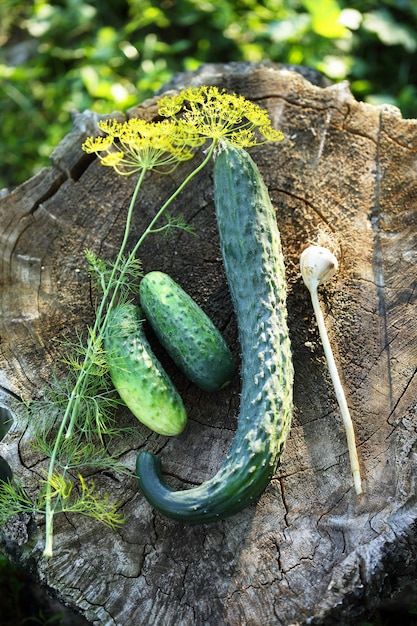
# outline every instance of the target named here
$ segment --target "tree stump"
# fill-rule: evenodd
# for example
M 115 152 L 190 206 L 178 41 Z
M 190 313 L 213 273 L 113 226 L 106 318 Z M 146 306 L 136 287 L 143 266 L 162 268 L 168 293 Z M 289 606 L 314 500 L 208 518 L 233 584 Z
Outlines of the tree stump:
M 261 145 L 251 150 L 269 189 L 276 211 L 287 269 L 289 323 L 295 370 L 293 425 L 279 469 L 259 501 L 229 519 L 200 527 L 183 525 L 158 515 L 141 496 L 135 479 L 101 469 L 94 477 L 99 486 L 121 502 L 128 521 L 114 532 L 83 516 L 56 517 L 53 559 L 42 559 L 43 519 L 14 518 L 3 531 L 3 549 L 63 602 L 97 626 L 269 626 L 355 624 L 382 599 L 408 584 L 417 573 L 416 505 L 417 433 L 417 250 L 417 120 L 403 120 L 397 108 L 358 103 L 346 83 L 331 85 L 309 70 L 266 64 L 206 65 L 198 71 L 179 75 L 166 89 L 210 83 L 245 96 L 268 109 L 274 126 L 284 132 L 284 142 Z M 84 251 L 88 247 L 110 260 L 116 255 L 135 180 L 117 175 L 80 151 L 83 139 L 95 131 L 95 117 L 86 113 L 78 116 L 73 131 L 52 155 L 52 165 L 3 198 L 0 211 L 1 315 L 0 377 L 3 411 L 11 410 L 14 422 L 0 444 L 0 453 L 29 490 L 38 485 L 41 460 L 32 449 L 13 399 L 28 399 L 42 392 L 60 352 L 55 339 L 86 327 L 94 317 Z M 210 169 L 205 169 L 176 201 L 173 212 L 181 212 L 198 235 L 177 231 L 168 238 L 150 237 L 140 252 L 144 271 L 157 269 L 168 272 L 199 302 L 223 333 L 239 360 L 237 331 L 218 245 Z M 216 472 L 233 438 L 239 406 L 239 379 L 218 394 L 205 394 L 189 384 L 160 351 L 159 355 L 184 398 L 190 424 L 179 438 L 163 438 L 137 423 L 137 437 L 118 440 L 118 455 L 133 470 L 138 450 L 145 448 L 160 454 L 168 481 L 179 488 L 202 482 Z M 337 241 L 340 264 L 338 275 L 321 291 L 327 324 L 355 427 L 365 494 L 357 498 L 352 486 L 345 435 L 325 362 L 308 293 L 299 274 L 299 254 L 321 232 Z M 132 243 L 191 166 L 185 162 L 171 176 L 148 175 L 135 213 Z M 154 119 L 157 96 L 126 114 Z

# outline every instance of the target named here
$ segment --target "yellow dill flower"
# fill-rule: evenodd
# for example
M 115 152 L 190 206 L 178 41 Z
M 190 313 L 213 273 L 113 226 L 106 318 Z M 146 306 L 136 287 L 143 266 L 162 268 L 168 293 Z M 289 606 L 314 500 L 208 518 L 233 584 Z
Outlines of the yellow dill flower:
M 194 147 L 190 141 L 188 131 L 179 127 L 175 121 L 164 120 L 160 122 L 148 122 L 142 119 L 134 118 L 122 123 L 115 120 L 103 120 L 98 123 L 100 130 L 107 136 L 88 137 L 83 144 L 82 149 L 88 153 L 95 153 L 103 165 L 112 167 L 119 173 L 123 175 L 129 175 L 144 169 L 161 170 L 169 173 L 182 161 L 192 158 L 193 153 L 190 147 Z
M 248 147 L 260 144 L 271 140 L 275 141 L 283 139 L 283 133 L 272 128 L 268 112 L 242 96 L 228 93 L 224 90 L 220 91 L 216 86 L 204 86 L 197 88 L 189 88 L 184 90 L 177 95 L 163 97 L 159 102 L 159 114 L 164 117 L 170 117 L 178 121 L 178 126 L 191 137 L 195 136 L 216 141 L 226 138 L 239 147 Z

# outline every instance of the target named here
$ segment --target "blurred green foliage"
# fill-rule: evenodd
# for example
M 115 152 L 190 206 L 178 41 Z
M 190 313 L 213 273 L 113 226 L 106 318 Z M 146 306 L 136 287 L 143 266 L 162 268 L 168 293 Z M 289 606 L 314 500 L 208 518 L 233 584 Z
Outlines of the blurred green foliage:
M 355 97 L 372 102 L 397 104 L 405 117 L 417 117 L 417 65 L 415 61 L 417 46 L 417 3 L 413 0 L 298 0 L 236 0 L 232 2 L 220 0 L 57 0 L 2 0 L 0 7 L 0 83 L 1 155 L 0 188 L 16 186 L 49 162 L 47 157 L 71 127 L 71 110 L 91 109 L 101 113 L 122 110 L 143 100 L 164 84 L 176 71 L 191 70 L 206 62 L 273 60 L 277 62 L 299 64 L 316 68 L 335 81 L 348 79 Z

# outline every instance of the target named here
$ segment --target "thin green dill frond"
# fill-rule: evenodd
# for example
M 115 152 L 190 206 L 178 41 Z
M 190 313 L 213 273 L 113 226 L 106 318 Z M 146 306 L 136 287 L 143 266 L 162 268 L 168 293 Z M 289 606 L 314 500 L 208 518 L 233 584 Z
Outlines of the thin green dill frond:
M 174 216 L 168 213 L 165 215 L 166 223 L 157 228 L 152 231 L 155 233 L 162 233 L 165 238 L 169 237 L 173 231 L 178 229 L 186 232 L 194 236 L 197 234 L 195 230 L 191 225 L 187 223 L 183 215 L 181 214 Z
M 121 429 L 116 425 L 115 410 L 119 405 L 125 405 L 113 389 L 105 393 L 99 393 L 92 388 L 85 390 L 81 403 L 80 401 L 79 418 L 74 423 L 73 427 L 81 431 L 88 442 L 97 440 L 103 443 L 106 436 L 110 437 L 118 435 Z
M 86 259 L 88 263 L 88 270 L 92 279 L 95 288 L 101 292 L 105 290 L 107 282 L 107 278 L 109 275 L 108 263 L 97 255 L 90 249 L 86 249 L 85 252 Z
M 77 475 L 78 479 L 77 483 L 58 472 L 54 472 L 50 478 L 46 478 L 44 487 L 41 491 L 39 501 L 46 504 L 46 500 L 50 499 L 53 504 L 54 513 L 78 513 L 93 518 L 102 523 L 114 529 L 122 525 L 127 518 L 119 510 L 121 505 L 117 502 L 111 502 L 108 493 L 99 494 L 94 481 L 87 482 L 79 472 Z M 49 490 L 45 489 L 49 484 Z
M 87 326 L 87 344 L 82 334 L 76 331 L 76 341 L 71 341 L 67 339 L 62 343 L 63 356 L 61 361 L 68 366 L 70 372 L 77 374 L 78 372 L 87 368 L 89 372 L 89 376 L 96 376 L 100 377 L 106 374 L 108 370 L 103 343 L 102 337 L 98 336 L 93 328 Z
M 22 485 L 15 478 L 11 481 L 0 482 L 0 526 L 2 526 L 14 515 L 23 512 L 34 513 L 37 508 L 36 504 L 32 501 L 25 491 Z
M 24 412 L 22 417 L 26 422 L 26 428 L 30 436 L 32 443 L 38 441 L 36 440 L 54 436 L 63 414 L 65 410 L 68 399 L 68 390 L 63 388 L 63 384 L 56 375 L 51 374 L 51 382 L 45 387 L 41 396 L 30 400 L 24 403 Z
M 126 257 L 122 255 L 116 262 L 106 261 L 99 257 L 91 250 L 87 248 L 85 255 L 89 265 L 89 272 L 93 281 L 93 288 L 103 294 L 106 290 L 111 291 L 113 287 L 117 284 L 117 288 L 124 292 L 131 292 L 141 277 L 142 275 L 142 265 L 140 260 L 131 255 Z
M 132 295 L 136 292 L 138 284 L 142 276 L 143 276 L 141 260 L 134 257 L 131 254 L 130 256 L 121 258 L 117 266 L 116 279 L 118 287 L 118 300 L 126 301 L 127 299 L 132 298 Z
M 56 467 L 61 469 L 62 473 L 70 471 L 100 470 L 113 471 L 123 474 L 132 474 L 130 470 L 114 456 L 108 452 L 107 447 L 91 442 L 86 443 L 81 436 L 74 436 L 68 439 L 64 439 L 59 449 L 59 454 L 56 459 Z
M 103 444 L 105 437 L 113 437 L 129 431 L 117 425 L 116 418 L 117 408 L 125 405 L 114 388 L 108 370 L 107 363 L 101 360 L 102 356 L 92 361 L 89 374 L 85 379 L 77 398 L 76 408 L 73 421 L 73 432 L 80 432 L 87 442 Z M 74 352 L 72 357 L 68 356 L 64 359 L 68 367 L 67 375 L 61 377 L 53 376 L 51 382 L 43 391 L 43 396 L 26 403 L 25 407 L 27 424 L 31 434 L 33 447 L 50 457 L 56 444 L 56 436 L 65 414 L 78 373 L 82 368 L 82 360 Z M 61 457 L 61 449 L 65 439 L 62 439 L 56 453 Z

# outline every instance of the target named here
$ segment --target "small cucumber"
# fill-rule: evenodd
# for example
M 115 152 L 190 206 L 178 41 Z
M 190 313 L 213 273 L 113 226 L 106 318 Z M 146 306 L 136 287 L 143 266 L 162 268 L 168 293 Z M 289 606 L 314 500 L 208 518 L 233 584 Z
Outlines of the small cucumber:
M 186 411 L 179 393 L 155 356 L 148 342 L 143 333 L 140 308 L 130 303 L 115 306 L 110 313 L 105 335 L 104 345 L 111 378 L 115 388 L 124 402 L 134 415 L 144 424 L 157 433 L 169 436 L 181 434 L 187 422 Z
M 225 142 L 215 159 L 214 172 L 214 193 L 217 221 L 224 264 L 238 324 L 242 358 L 242 385 L 240 410 L 237 429 L 229 453 L 214 476 L 199 486 L 178 491 L 166 484 L 161 473 L 160 458 L 147 451 L 139 453 L 136 464 L 136 472 L 141 490 L 150 503 L 163 514 L 174 519 L 191 524 L 213 522 L 236 513 L 248 505 L 262 493 L 272 477 L 279 462 L 290 427 L 292 408 L 293 366 L 287 322 L 285 268 L 275 214 L 267 189 L 253 160 L 244 150 Z
M 191 297 L 168 275 L 159 271 L 152 271 L 145 275 L 140 284 L 140 303 L 145 314 L 159 340 L 175 363 L 191 381 L 205 391 L 216 391 L 226 386 L 234 376 L 236 368 L 232 354 L 221 334 L 210 319 Z

